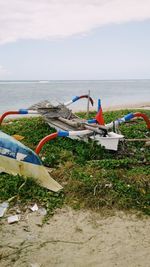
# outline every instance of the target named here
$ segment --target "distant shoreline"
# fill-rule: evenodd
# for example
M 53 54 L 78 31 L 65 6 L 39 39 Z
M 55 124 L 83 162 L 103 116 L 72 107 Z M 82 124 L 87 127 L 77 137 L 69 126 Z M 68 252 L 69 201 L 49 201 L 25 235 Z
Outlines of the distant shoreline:
M 104 81 L 109 82 L 109 81 L 112 82 L 120 81 L 118 82 L 127 81 L 150 81 L 150 78 L 124 78 L 116 79 L 118 78 L 111 79 L 107 78 L 109 79 L 39 79 L 41 80 L 37 79 L 24 79 L 26 80 L 22 79 L 14 79 L 10 80 L 0 79 L 0 83 L 31 83 L 29 82 L 34 83 L 43 83 L 60 82 L 87 82 L 85 81 L 90 82 L 99 81 L 106 82 Z
M 113 105 L 109 107 L 105 106 L 107 107 L 103 106 L 105 107 L 102 106 L 103 111 L 105 112 L 110 111 L 130 109 L 141 109 L 150 110 L 150 102 L 141 102 L 136 104 L 131 104 L 115 105 L 113 107 Z M 73 108 L 73 110 L 72 108 L 73 112 L 86 112 L 86 111 L 85 107 L 82 111 L 82 109 Z M 91 108 L 90 106 L 90 111 L 96 111 L 95 105 L 94 107 Z
M 108 109 L 108 107 L 102 109 L 105 111 L 113 111 L 117 110 L 132 109 L 145 109 L 150 110 L 150 102 L 140 102 L 142 103 L 134 104 L 130 104 L 116 105 L 111 107 L 111 105 Z

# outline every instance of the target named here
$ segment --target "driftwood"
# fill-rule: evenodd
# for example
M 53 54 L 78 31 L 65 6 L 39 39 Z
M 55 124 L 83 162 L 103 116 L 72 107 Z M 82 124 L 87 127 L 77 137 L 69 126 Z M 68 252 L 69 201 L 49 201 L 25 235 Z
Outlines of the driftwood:
M 125 139 L 125 141 L 134 142 L 134 141 L 139 142 L 150 142 L 150 139 L 144 138 L 146 139 L 142 138 L 144 139 L 140 138 L 142 139 L 136 138 L 132 139 Z

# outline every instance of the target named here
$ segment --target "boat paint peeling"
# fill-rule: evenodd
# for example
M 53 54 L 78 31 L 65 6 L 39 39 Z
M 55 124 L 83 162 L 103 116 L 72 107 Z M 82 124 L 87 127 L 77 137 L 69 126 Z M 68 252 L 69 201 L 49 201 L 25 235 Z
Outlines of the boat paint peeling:
M 36 153 L 12 137 L 0 131 L 0 171 L 15 175 L 19 174 L 21 176 L 27 177 L 31 177 L 38 183 L 42 186 L 47 188 L 52 191 L 57 192 L 62 189 L 62 186 L 53 179 L 43 165 L 40 159 Z

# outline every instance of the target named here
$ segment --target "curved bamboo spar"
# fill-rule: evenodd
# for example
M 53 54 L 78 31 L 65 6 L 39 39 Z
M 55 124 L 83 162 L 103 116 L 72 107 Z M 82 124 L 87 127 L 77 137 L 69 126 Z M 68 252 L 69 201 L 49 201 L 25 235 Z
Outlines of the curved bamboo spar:
M 19 113 L 19 111 L 8 111 L 4 113 L 3 113 L 0 118 L 0 126 L 2 122 L 6 116 L 11 115 L 18 115 Z
M 88 96 L 90 95 L 83 95 L 78 98 L 80 99 L 85 98 L 89 98 L 90 101 L 92 106 L 93 106 L 94 102 L 92 98 L 90 97 Z
M 6 116 L 11 115 L 20 115 L 33 114 L 37 114 L 39 113 L 35 110 L 21 109 L 14 111 L 8 111 L 2 114 L 0 118 L 0 126 L 2 122 Z
M 79 96 L 76 96 L 71 100 L 63 104 L 66 106 L 68 106 L 77 101 L 80 99 L 85 98 L 89 98 L 89 100 L 92 106 L 93 106 L 94 102 L 92 98 L 90 97 L 88 96 L 90 95 L 83 95 Z
M 134 113 L 134 117 L 140 117 L 144 119 L 147 125 L 147 127 L 150 131 L 150 120 L 147 115 L 139 112 L 135 112 L 137 113 Z
M 56 133 L 53 133 L 45 137 L 40 141 L 35 150 L 36 154 L 39 154 L 41 150 L 45 143 L 56 138 L 58 135 L 57 131 Z
M 39 154 L 41 150 L 45 143 L 49 142 L 51 140 L 55 139 L 56 137 L 60 137 L 75 136 L 80 136 L 90 134 L 94 131 L 88 130 L 80 130 L 78 131 L 61 131 L 54 133 L 51 134 L 45 137 L 40 141 L 35 150 L 36 154 Z

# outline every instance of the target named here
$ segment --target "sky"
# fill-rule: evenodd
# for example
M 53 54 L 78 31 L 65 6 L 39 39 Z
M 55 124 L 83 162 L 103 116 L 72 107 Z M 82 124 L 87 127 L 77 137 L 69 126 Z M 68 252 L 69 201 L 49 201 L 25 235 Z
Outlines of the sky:
M 4 0 L 0 0 L 0 80 L 83 80 L 106 79 L 150 79 L 150 0 Z

